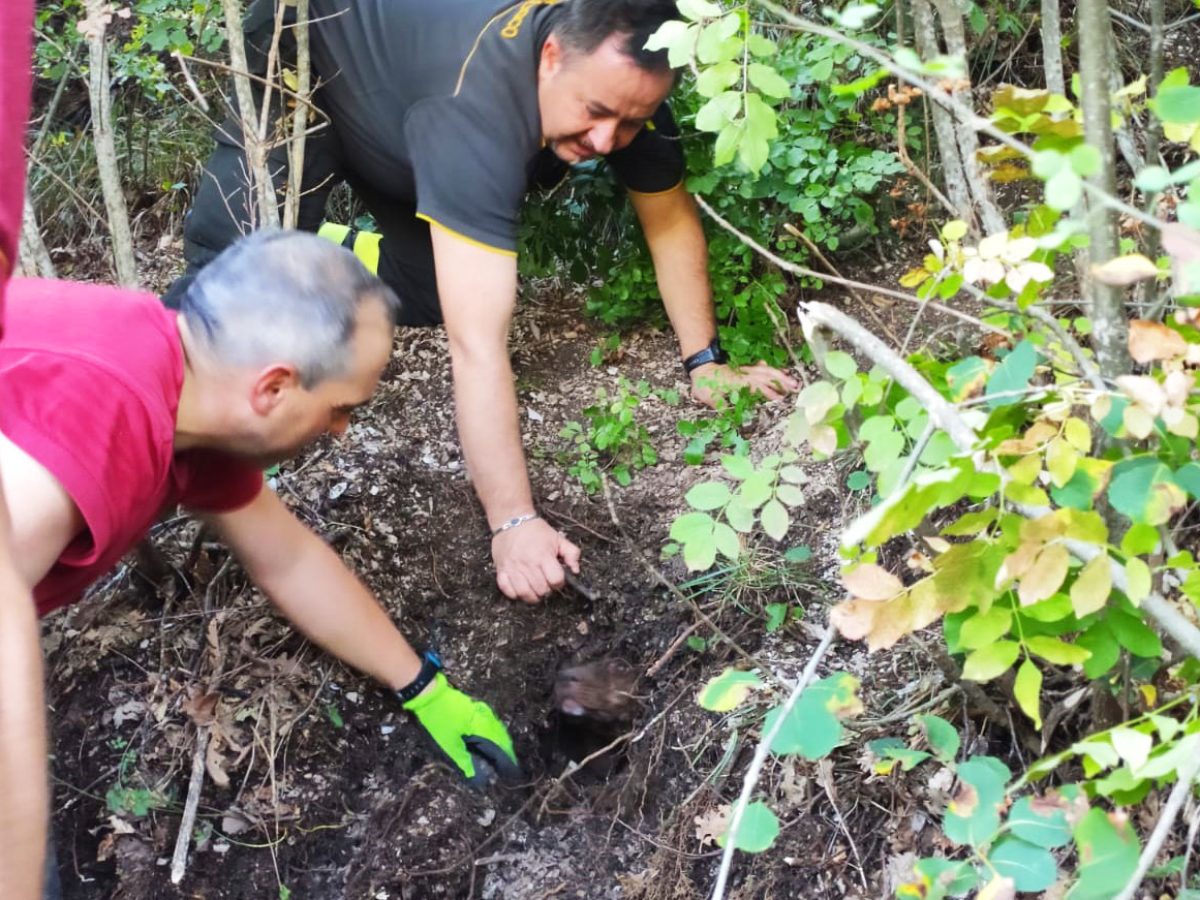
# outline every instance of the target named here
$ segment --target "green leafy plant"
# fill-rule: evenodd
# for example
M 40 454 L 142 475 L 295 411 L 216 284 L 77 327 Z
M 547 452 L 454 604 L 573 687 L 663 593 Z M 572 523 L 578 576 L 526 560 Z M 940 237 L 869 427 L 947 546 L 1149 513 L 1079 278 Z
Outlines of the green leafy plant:
M 560 432 L 560 437 L 570 440 L 568 472 L 578 479 L 589 494 L 601 489 L 603 471 L 607 472 L 620 486 L 628 486 L 637 470 L 657 464 L 658 456 L 646 426 L 637 420 L 637 411 L 643 401 L 653 396 L 673 406 L 679 400 L 675 391 L 654 391 L 645 380 L 633 384 L 621 376 L 616 390 L 611 396 L 603 386 L 597 389 L 597 403 L 582 410 L 586 424 L 575 421 L 568 422 Z
M 714 414 L 702 418 L 678 421 L 677 426 L 678 433 L 689 439 L 682 456 L 688 465 L 699 465 L 704 461 L 710 448 L 730 450 L 736 455 L 748 455 L 749 443 L 741 433 L 753 420 L 754 411 L 760 400 L 759 396 L 746 389 L 736 389 L 716 396 Z

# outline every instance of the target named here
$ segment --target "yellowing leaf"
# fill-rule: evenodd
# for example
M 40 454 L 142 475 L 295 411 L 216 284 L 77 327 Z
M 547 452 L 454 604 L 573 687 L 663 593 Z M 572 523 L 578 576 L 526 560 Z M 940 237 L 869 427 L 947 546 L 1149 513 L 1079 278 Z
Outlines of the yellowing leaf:
M 1138 557 L 1132 557 L 1125 563 L 1125 570 L 1127 582 L 1126 596 L 1136 607 L 1150 593 L 1152 582 L 1152 576 L 1149 567 L 1145 561 Z
M 1009 475 L 1016 483 L 1024 485 L 1032 485 L 1042 470 L 1042 460 L 1037 454 L 1030 454 L 1008 468 Z
M 964 661 L 962 677 L 967 680 L 988 681 L 1008 670 L 1016 660 L 1020 651 L 1020 645 L 1012 640 L 999 640 L 969 654 Z
M 1069 417 L 1063 425 L 1063 434 L 1068 443 L 1081 453 L 1085 454 L 1091 451 L 1091 431 L 1083 420 L 1076 417 Z
M 1014 684 L 1014 695 L 1023 712 L 1033 721 L 1035 727 L 1040 729 L 1042 725 L 1040 713 L 1040 695 L 1043 678 L 1041 671 L 1031 660 L 1025 659 L 1018 669 Z
M 891 599 L 904 590 L 903 583 L 894 575 L 877 565 L 871 564 L 864 564 L 857 567 L 853 571 L 842 576 L 843 583 L 847 589 L 855 598 L 880 601 Z
M 1124 409 L 1122 416 L 1122 420 L 1126 430 L 1131 436 L 1139 440 L 1146 439 L 1154 430 L 1154 416 L 1143 407 L 1132 403 Z
M 727 712 L 735 708 L 745 700 L 751 690 L 761 685 L 761 679 L 753 672 L 740 671 L 729 666 L 719 675 L 709 680 L 699 693 L 697 699 L 698 704 L 706 709 L 717 712 Z
M 1072 445 L 1063 438 L 1055 438 L 1049 445 L 1046 455 L 1046 467 L 1055 486 L 1061 488 L 1069 482 L 1075 473 L 1079 459 L 1078 453 Z
M 1070 590 L 1070 595 L 1072 607 L 1077 617 L 1081 618 L 1104 607 L 1112 588 L 1111 567 L 1108 556 L 1102 553 L 1084 566 Z
M 1067 574 L 1069 563 L 1069 554 L 1065 546 L 1059 543 L 1046 545 L 1028 571 L 1021 578 L 1017 594 L 1023 607 L 1051 597 L 1060 588 Z
M 1165 325 L 1157 322 L 1134 319 L 1129 324 L 1129 332 L 1128 345 L 1131 356 L 1138 364 L 1145 364 L 1158 360 L 1170 359 L 1187 353 L 1187 343 L 1179 333 Z
M 1111 741 L 1114 748 L 1120 756 L 1134 772 L 1146 763 L 1153 745 L 1153 739 L 1148 735 L 1125 726 L 1117 726 L 1110 734 Z
M 1091 274 L 1101 283 L 1114 286 L 1127 286 L 1146 279 L 1155 277 L 1158 273 L 1158 267 L 1150 260 L 1139 252 L 1111 259 L 1104 263 L 1091 266 Z
M 905 273 L 899 280 L 899 284 L 903 287 L 911 289 L 918 286 L 931 276 L 930 274 L 924 267 L 912 269 Z

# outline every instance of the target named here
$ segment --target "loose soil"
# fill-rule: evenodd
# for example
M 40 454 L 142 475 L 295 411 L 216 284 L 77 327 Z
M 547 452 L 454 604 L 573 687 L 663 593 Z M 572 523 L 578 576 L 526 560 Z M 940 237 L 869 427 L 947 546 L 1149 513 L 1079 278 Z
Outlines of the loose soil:
M 807 505 L 799 511 L 786 544 L 811 546 L 813 558 L 781 582 L 758 563 L 690 585 L 680 563 L 658 557 L 687 487 L 713 472 L 684 465 L 676 421 L 701 414 L 692 404 L 644 400 L 637 415 L 651 430 L 662 461 L 605 498 L 586 496 L 565 471 L 559 429 L 621 376 L 683 389 L 669 333 L 633 334 L 614 366 L 592 367 L 587 356 L 602 335 L 582 317 L 580 298 L 550 285 L 523 298 L 512 342 L 524 437 L 543 514 L 584 549 L 583 591 L 568 589 L 535 607 L 508 601 L 496 589 L 485 521 L 464 470 L 455 432 L 446 342 L 442 331 L 402 331 L 376 399 L 341 440 L 321 443 L 273 477 L 274 488 L 370 585 L 414 644 L 438 647 L 456 684 L 487 701 L 510 726 L 527 776 L 521 785 L 470 791 L 394 700 L 287 629 L 216 543 L 185 517 L 170 518 L 154 531 L 158 559 L 128 563 L 79 604 L 45 622 L 53 729 L 54 830 L 67 898 L 547 898 L 687 898 L 708 896 L 719 861 L 720 811 L 736 794 L 758 737 L 762 706 L 719 717 L 694 704 L 697 685 L 739 659 L 730 639 L 783 678 L 795 679 L 810 654 L 836 589 L 836 534 L 863 505 L 835 464 L 811 466 Z M 769 853 L 737 856 L 731 897 L 886 897 L 912 855 L 940 849 L 937 819 L 951 785 L 929 771 L 874 777 L 860 760 L 867 737 L 902 732 L 911 710 L 940 711 L 963 726 L 971 751 L 1011 756 L 1013 741 L 972 714 L 918 642 L 870 660 L 857 645 L 842 645 L 821 667 L 849 671 L 863 680 L 868 721 L 820 765 L 790 758 L 771 761 L 759 789 L 784 822 L 781 836 Z M 581 728 L 551 712 L 554 675 L 563 665 L 615 655 L 644 671 L 634 723 Z M 212 733 L 191 851 L 180 886 L 168 876 L 196 747 L 197 722 Z M 756 454 L 778 447 L 787 404 L 763 408 L 754 427 Z M 775 601 L 804 612 L 768 635 L 762 608 Z M 717 636 L 682 597 L 662 586 L 651 567 L 684 590 L 724 632 Z M 903 334 L 907 310 L 874 309 Z M 706 645 L 699 652 L 680 640 L 692 627 Z

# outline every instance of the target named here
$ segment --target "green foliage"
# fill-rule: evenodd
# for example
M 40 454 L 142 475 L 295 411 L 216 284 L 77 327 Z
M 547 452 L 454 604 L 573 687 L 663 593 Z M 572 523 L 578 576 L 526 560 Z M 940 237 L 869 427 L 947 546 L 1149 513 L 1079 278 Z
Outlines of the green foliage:
M 861 713 L 862 707 L 857 695 L 860 681 L 847 673 L 837 672 L 806 687 L 782 722 L 783 703 L 769 710 L 761 726 L 764 735 L 779 727 L 770 748 L 771 753 L 781 756 L 797 755 L 813 760 L 824 758 L 841 742 L 844 732 L 843 721 Z M 707 683 L 698 696 L 698 703 L 709 711 L 728 713 L 740 707 L 752 696 L 767 698 L 765 687 L 756 673 L 728 668 Z M 763 801 L 756 801 L 747 805 L 734 840 L 734 846 L 746 852 L 760 853 L 773 845 L 779 830 L 777 817 Z M 721 834 L 716 840 L 723 847 L 729 834 Z
M 118 9 L 108 29 L 111 35 L 110 65 L 114 81 L 134 85 L 150 99 L 160 100 L 175 91 L 168 77 L 166 61 L 169 54 L 177 52 L 187 56 L 216 54 L 224 44 L 223 18 L 218 0 L 135 0 Z M 35 67 L 39 77 L 57 81 L 70 65 L 87 55 L 77 49 L 85 40 L 75 26 L 85 16 L 82 0 L 63 0 L 47 4 L 39 3 L 35 21 L 40 37 L 35 46 Z
M 106 791 L 105 802 L 109 811 L 117 815 L 140 817 L 148 815 L 151 811 L 168 807 L 169 799 L 157 790 L 144 786 L 133 787 L 129 782 L 137 757 L 137 753 L 122 742 L 122 746 L 114 748 L 124 749 L 117 770 L 117 781 Z
M 597 403 L 582 410 L 587 424 L 569 421 L 559 434 L 573 444 L 566 454 L 570 460 L 568 472 L 579 480 L 587 492 L 592 493 L 601 488 L 603 472 L 607 471 L 620 486 L 628 486 L 637 470 L 657 464 L 658 457 L 646 426 L 636 420 L 637 411 L 643 401 L 652 396 L 673 405 L 679 401 L 675 391 L 653 391 L 645 380 L 634 384 L 621 377 L 615 393 L 610 396 L 606 388 L 597 389 Z
M 678 433 L 689 439 L 683 453 L 684 461 L 690 465 L 699 465 L 704 462 L 710 449 L 730 450 L 736 455 L 746 456 L 749 450 L 749 443 L 742 435 L 742 430 L 752 423 L 755 409 L 761 401 L 760 396 L 746 389 L 739 388 L 727 393 L 718 393 L 715 398 L 715 412 L 702 418 L 690 420 L 680 420 L 677 424 Z

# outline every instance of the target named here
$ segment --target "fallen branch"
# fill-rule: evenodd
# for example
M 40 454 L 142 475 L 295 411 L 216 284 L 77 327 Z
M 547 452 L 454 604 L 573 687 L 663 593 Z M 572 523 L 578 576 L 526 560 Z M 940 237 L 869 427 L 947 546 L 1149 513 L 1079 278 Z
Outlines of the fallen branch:
M 978 438 L 974 430 L 961 417 L 955 407 L 937 392 L 915 369 L 855 320 L 827 304 L 812 302 L 801 304 L 799 314 L 802 325 L 806 330 L 823 327 L 834 331 L 869 357 L 922 404 L 931 417 L 951 438 L 961 452 L 970 453 L 976 450 Z M 1140 605 L 1161 631 L 1171 637 L 1190 655 L 1200 659 L 1200 631 L 1159 594 L 1151 593 L 1143 599 Z M 1097 546 L 1067 539 L 1064 544 L 1071 554 L 1082 561 L 1087 562 L 1106 552 Z M 1110 560 L 1112 583 L 1118 590 L 1127 591 L 1128 583 L 1124 568 Z M 1012 505 L 1030 519 L 1039 518 L 1051 512 L 1050 508 L 1019 504 Z M 980 470 L 1004 475 L 1003 471 L 993 463 L 981 463 Z M 847 534 L 854 534 L 852 525 Z
M 732 862 L 735 839 L 751 795 L 758 782 L 761 772 L 770 753 L 770 746 L 785 723 L 800 697 L 814 676 L 818 665 L 831 646 L 836 636 L 834 625 L 828 624 L 821 640 L 788 698 L 784 703 L 772 727 L 764 733 L 744 778 L 741 793 L 732 814 L 721 864 L 711 900 L 723 900 Z
M 185 873 L 187 858 L 199 802 L 205 771 L 205 760 L 210 733 L 210 726 L 197 726 L 197 732 L 188 791 L 172 859 L 170 877 L 172 884 L 179 885 Z

